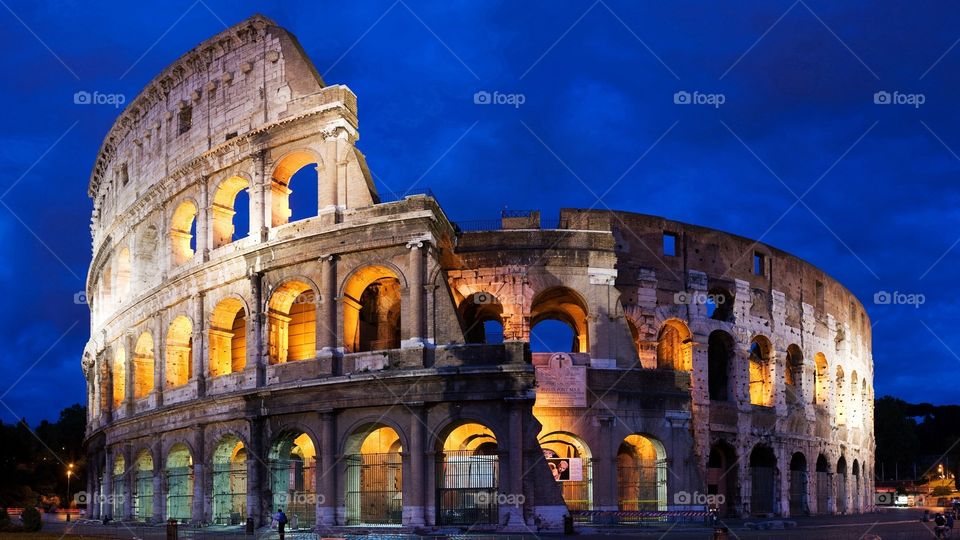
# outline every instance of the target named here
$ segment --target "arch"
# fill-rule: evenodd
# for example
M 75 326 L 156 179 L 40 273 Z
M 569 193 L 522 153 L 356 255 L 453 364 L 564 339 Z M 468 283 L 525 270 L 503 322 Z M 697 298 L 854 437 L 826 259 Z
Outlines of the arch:
M 250 186 L 250 180 L 241 176 L 233 175 L 221 181 L 214 192 L 213 199 L 210 208 L 210 212 L 213 240 L 213 249 L 232 243 L 236 238 L 235 232 L 234 217 L 236 213 L 236 201 L 241 192 L 248 190 Z
M 860 476 L 861 469 L 858 460 L 854 459 L 851 470 L 852 478 L 852 488 L 851 493 L 852 497 L 851 506 L 852 511 L 857 512 L 861 511 L 860 492 L 861 487 Z
M 771 515 L 777 511 L 776 500 L 778 496 L 779 472 L 777 468 L 777 460 L 772 448 L 763 444 L 757 444 L 753 449 L 750 456 L 751 484 L 751 514 Z
M 572 329 L 574 335 L 570 352 L 589 352 L 589 346 L 587 317 L 588 313 L 587 304 L 580 294 L 567 287 L 557 286 L 545 289 L 534 296 L 531 306 L 530 317 L 530 333 L 538 324 L 546 320 L 556 320 L 564 323 Z
M 791 516 L 805 515 L 809 513 L 809 505 L 807 500 L 808 468 L 806 457 L 803 453 L 798 451 L 791 456 L 790 466 L 789 509 Z
M 291 206 L 290 196 L 293 192 L 290 186 L 293 178 L 301 169 L 312 164 L 318 169 L 322 161 L 319 155 L 308 149 L 297 149 L 286 154 L 277 161 L 271 175 L 271 226 L 276 227 L 289 222 L 293 213 Z M 318 200 L 314 200 L 310 212 L 305 213 L 311 216 L 316 215 L 318 211 Z M 319 186 L 319 170 L 315 176 L 315 184 Z M 317 192 L 316 188 L 306 191 Z
M 847 496 L 847 466 L 845 457 L 841 455 L 837 463 L 835 479 L 836 479 L 836 487 L 835 491 L 836 495 L 836 502 L 837 512 L 841 514 L 846 514 L 848 511 Z
M 737 470 L 738 460 L 735 448 L 725 440 L 720 440 L 711 446 L 707 464 L 707 494 L 716 494 L 716 507 L 718 515 L 731 517 L 735 516 L 734 502 L 739 498 L 739 487 L 737 481 Z
M 193 457 L 189 447 L 181 441 L 173 445 L 168 452 L 165 465 L 166 487 L 166 519 L 172 519 L 182 522 L 188 522 L 191 518 L 194 486 Z
M 658 440 L 642 434 L 631 434 L 624 438 L 619 447 L 616 458 L 618 489 L 618 507 L 620 511 L 666 511 L 667 497 L 667 457 L 663 444 Z
M 343 297 L 344 345 L 347 352 L 356 352 L 395 349 L 400 347 L 401 329 L 401 288 L 405 287 L 400 275 L 392 268 L 383 264 L 376 264 L 362 267 L 354 271 L 343 284 Z
M 734 322 L 733 307 L 734 309 L 734 296 L 727 288 L 716 286 L 708 290 L 706 301 L 707 316 L 712 319 L 724 322 Z
M 814 362 L 814 404 L 824 405 L 827 403 L 829 395 L 828 365 L 826 357 L 822 352 L 815 353 Z
M 271 364 L 278 364 L 290 361 L 316 359 L 316 309 L 317 295 L 315 287 L 299 279 L 285 281 L 273 291 L 268 304 L 268 328 L 269 360 Z
M 693 340 L 691 332 L 685 323 L 676 319 L 665 320 L 658 334 L 657 343 L 657 368 L 682 371 L 692 371 Z
M 751 404 L 768 407 L 773 407 L 773 348 L 768 338 L 764 336 L 756 336 L 751 341 L 749 352 L 749 391 Z
M 246 309 L 244 303 L 239 298 L 231 296 L 220 301 L 215 307 L 211 315 L 211 322 L 209 332 L 209 369 L 211 378 L 243 371 L 246 366 Z
M 113 468 L 111 472 L 111 476 L 112 488 L 111 492 L 113 496 L 112 505 L 112 516 L 116 519 L 121 518 L 124 514 L 124 501 L 126 500 L 127 488 L 126 476 L 128 472 L 125 457 L 119 453 L 115 453 L 114 457 Z M 105 502 L 110 505 L 110 500 Z
M 154 389 L 154 369 L 155 365 L 154 350 L 154 341 L 150 332 L 142 332 L 138 338 L 134 349 L 133 366 L 133 395 L 134 399 L 141 399 L 147 397 Z
M 159 233 L 156 225 L 150 224 L 141 229 L 136 239 L 135 250 L 135 264 L 136 262 L 135 274 L 139 288 L 144 291 L 153 283 L 157 280 L 160 272 L 160 265 L 158 264 L 157 257 L 159 242 Z
M 271 513 L 283 508 L 292 525 L 311 527 L 316 524 L 317 490 L 317 446 L 310 434 L 297 430 L 289 430 L 281 433 L 272 445 L 269 455 L 270 481 L 273 505 Z
M 576 435 L 565 431 L 556 431 L 542 434 L 537 438 L 543 452 L 545 460 L 554 478 L 560 485 L 565 503 L 569 511 L 574 512 L 592 510 L 594 496 L 592 478 L 592 453 L 585 441 Z
M 214 523 L 225 525 L 236 525 L 242 523 L 247 515 L 246 501 L 247 479 L 247 450 L 240 438 L 232 434 L 227 434 L 221 438 L 215 448 L 212 461 L 213 473 L 212 496 Z
M 114 293 L 113 282 L 113 261 L 109 258 L 101 270 L 98 292 L 99 297 L 95 304 L 101 317 L 106 316 L 111 310 L 113 306 Z
M 730 370 L 734 364 L 735 344 L 733 337 L 724 331 L 717 330 L 708 335 L 708 384 L 709 400 L 714 401 L 728 401 L 732 398 Z
M 847 418 L 847 412 L 848 399 L 846 395 L 844 369 L 838 365 L 836 369 L 835 384 L 836 391 L 835 394 L 836 398 L 835 405 L 835 416 L 837 425 L 845 425 Z
M 348 525 L 400 525 L 402 521 L 402 440 L 397 430 L 386 424 L 378 422 L 364 425 L 354 430 L 346 439 L 346 479 L 345 494 Z
M 130 297 L 132 274 L 132 264 L 130 250 L 126 247 L 122 247 L 117 256 L 116 281 L 116 293 L 115 297 L 118 304 L 128 301 Z
M 179 315 L 171 323 L 168 330 L 165 346 L 165 388 L 172 388 L 185 385 L 191 379 L 193 371 L 192 353 L 192 322 L 187 316 Z
M 118 346 L 115 351 L 112 359 L 111 374 L 113 390 L 112 393 L 112 406 L 113 410 L 117 410 L 126 398 L 126 357 L 125 350 L 122 346 Z
M 829 503 L 832 490 L 829 463 L 825 455 L 821 453 L 818 456 L 816 464 L 816 502 L 817 514 L 826 514 L 830 513 Z
M 485 291 L 479 291 L 468 296 L 461 301 L 458 307 L 458 311 L 466 343 L 488 343 L 488 330 L 489 324 L 499 324 L 500 330 L 500 339 L 502 343 L 503 315 L 503 306 L 496 296 Z
M 438 438 L 437 483 L 437 523 L 443 525 L 455 525 L 494 524 L 498 522 L 499 452 L 498 441 L 493 431 L 482 423 L 461 420 L 444 428 L 442 437 Z
M 133 501 L 134 505 L 133 514 L 135 518 L 141 521 L 150 521 L 153 517 L 153 496 L 154 498 L 153 480 L 154 462 L 153 457 L 148 450 L 144 449 L 138 453 L 134 463 Z
M 803 353 L 799 346 L 795 344 L 790 344 L 787 349 L 786 362 L 784 373 L 785 393 L 785 398 L 788 405 L 794 405 L 799 403 L 803 403 Z
M 181 202 L 175 210 L 171 218 L 170 233 L 172 257 L 174 265 L 179 265 L 187 262 L 193 258 L 196 246 L 196 218 L 198 211 L 198 206 L 191 198 Z

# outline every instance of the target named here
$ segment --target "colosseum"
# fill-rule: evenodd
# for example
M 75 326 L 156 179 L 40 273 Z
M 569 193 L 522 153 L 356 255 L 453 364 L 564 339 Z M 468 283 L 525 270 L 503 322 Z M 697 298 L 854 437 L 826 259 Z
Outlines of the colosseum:
M 88 397 L 89 518 L 262 526 L 282 507 L 300 529 L 394 527 L 398 530 L 462 527 L 484 530 L 559 530 L 566 522 L 639 523 L 716 510 L 727 516 L 784 516 L 865 512 L 873 508 L 873 377 L 870 322 L 856 297 L 816 267 L 773 247 L 712 229 L 629 212 L 561 209 L 558 220 L 542 220 L 538 211 L 506 213 L 490 222 L 452 222 L 429 193 L 382 201 L 358 145 L 358 100 L 346 85 L 326 85 L 294 37 L 265 17 L 255 16 L 199 44 L 155 77 L 121 114 L 103 140 L 91 177 L 93 257 L 87 283 L 92 333 L 82 357 Z M 566 328 L 573 337 L 562 351 L 531 352 L 531 335 L 545 322 Z

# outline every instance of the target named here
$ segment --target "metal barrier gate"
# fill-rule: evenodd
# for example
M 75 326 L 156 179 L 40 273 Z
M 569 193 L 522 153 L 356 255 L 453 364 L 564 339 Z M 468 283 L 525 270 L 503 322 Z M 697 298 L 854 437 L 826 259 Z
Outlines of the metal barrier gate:
M 494 524 L 498 522 L 499 512 L 498 500 L 499 472 L 499 456 L 495 454 L 485 454 L 477 455 L 470 451 L 446 451 L 438 456 L 437 469 L 437 515 L 438 525 L 455 525 Z
M 627 466 L 618 464 L 617 468 L 618 478 L 618 508 L 624 514 L 619 518 L 622 523 L 656 520 L 661 521 L 659 514 L 654 515 L 649 513 L 666 510 L 667 472 L 667 465 L 665 460 L 658 460 L 652 465 Z
M 242 523 L 246 517 L 247 466 L 245 462 L 237 464 L 230 463 L 224 464 L 213 464 L 213 523 L 224 525 L 236 525 Z
M 350 455 L 345 458 L 347 465 L 346 474 L 347 488 L 346 497 L 348 525 L 400 525 L 402 521 L 402 465 L 400 452 Z
M 175 468 L 168 468 L 166 472 L 167 480 L 167 495 L 166 497 L 167 519 L 174 519 L 180 521 L 188 521 L 191 519 L 194 479 L 191 467 L 177 467 Z

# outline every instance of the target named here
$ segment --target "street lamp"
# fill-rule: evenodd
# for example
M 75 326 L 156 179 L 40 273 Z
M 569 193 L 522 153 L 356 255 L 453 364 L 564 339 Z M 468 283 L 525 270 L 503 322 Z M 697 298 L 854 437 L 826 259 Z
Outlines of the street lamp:
M 70 496 L 70 482 L 73 472 L 73 463 L 68 464 L 67 477 L 68 482 L 67 485 L 67 508 L 66 521 L 70 523 L 70 510 L 72 503 Z

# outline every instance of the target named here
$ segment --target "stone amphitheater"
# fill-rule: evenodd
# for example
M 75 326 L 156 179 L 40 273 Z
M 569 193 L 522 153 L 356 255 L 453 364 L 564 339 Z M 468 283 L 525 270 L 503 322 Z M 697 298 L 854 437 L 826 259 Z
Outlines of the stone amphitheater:
M 91 177 L 93 257 L 86 285 L 91 314 L 91 336 L 82 357 L 88 397 L 89 518 L 263 526 L 282 507 L 298 528 L 458 527 L 486 530 L 558 530 L 573 522 L 643 523 L 700 514 L 711 508 L 728 516 L 858 513 L 873 509 L 873 376 L 870 321 L 856 297 L 818 268 L 773 247 L 715 230 L 635 213 L 566 209 L 548 223 L 536 211 L 505 213 L 496 221 L 454 223 L 428 193 L 381 201 L 359 148 L 357 98 L 346 85 L 326 85 L 293 36 L 265 17 L 255 16 L 203 42 L 157 75 L 120 115 L 103 141 Z M 530 352 L 539 325 L 559 325 L 571 338 L 560 351 Z M 296 191 L 317 194 L 300 203 L 301 219 L 293 211 Z

